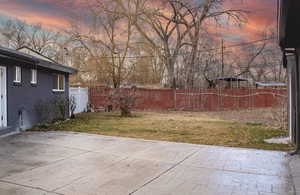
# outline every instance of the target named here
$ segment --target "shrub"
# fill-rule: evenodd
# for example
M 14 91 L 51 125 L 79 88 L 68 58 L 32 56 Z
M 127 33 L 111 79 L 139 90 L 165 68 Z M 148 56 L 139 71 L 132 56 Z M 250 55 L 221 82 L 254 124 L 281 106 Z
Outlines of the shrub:
M 70 111 L 71 119 L 74 119 L 75 118 L 75 114 L 74 113 L 76 109 L 77 106 L 75 97 L 73 96 L 71 96 L 69 100 L 69 105 Z
M 114 107 L 114 108 L 118 108 L 121 112 L 121 116 L 124 117 L 131 117 L 132 115 L 132 113 L 131 113 L 134 106 L 138 97 L 137 96 L 136 91 L 133 87 L 133 89 L 113 89 L 110 93 L 108 97 L 108 103 Z
M 43 123 L 51 122 L 53 120 L 65 120 L 71 113 L 71 118 L 75 118 L 75 116 L 74 112 L 77 106 L 76 104 L 75 97 L 71 97 L 70 99 L 65 97 L 56 97 L 55 99 L 46 101 L 41 100 L 35 105 L 35 109 L 40 122 Z
M 69 113 L 69 99 L 64 97 L 58 97 L 53 100 L 54 110 L 54 112 L 56 117 L 53 119 L 60 120 L 64 120 L 68 117 Z
M 47 101 L 40 100 L 35 106 L 35 108 L 38 118 L 40 122 L 45 123 L 49 122 L 51 119 L 51 106 L 52 108 L 51 102 Z

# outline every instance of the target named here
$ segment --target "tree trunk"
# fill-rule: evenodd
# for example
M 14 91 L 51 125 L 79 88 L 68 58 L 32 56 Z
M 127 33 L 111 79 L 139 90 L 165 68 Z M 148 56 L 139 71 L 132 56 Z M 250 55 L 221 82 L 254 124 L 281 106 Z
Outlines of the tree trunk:
M 167 62 L 166 66 L 167 68 L 168 74 L 167 83 L 168 87 L 173 88 L 171 89 L 176 89 L 177 87 L 177 83 L 175 73 L 175 61 L 170 57 L 169 61 L 168 59 Z
M 122 106 L 120 107 L 121 113 L 121 117 L 131 117 L 132 115 L 130 109 L 126 106 Z

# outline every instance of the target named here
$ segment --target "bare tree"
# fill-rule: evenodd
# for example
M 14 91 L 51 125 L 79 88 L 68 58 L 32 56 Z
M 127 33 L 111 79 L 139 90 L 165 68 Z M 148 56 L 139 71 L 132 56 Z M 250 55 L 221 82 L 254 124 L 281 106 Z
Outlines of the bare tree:
M 178 56 L 181 54 L 181 49 L 186 46 L 190 46 L 191 56 L 189 63 L 191 67 L 189 72 L 192 72 L 193 66 L 195 63 L 200 37 L 201 28 L 207 19 L 212 18 L 218 21 L 222 16 L 226 15 L 230 18 L 238 20 L 241 12 L 240 10 L 224 10 L 222 5 L 224 1 L 220 0 L 207 0 L 203 2 L 196 2 L 181 0 L 166 0 L 161 2 L 163 8 L 159 9 L 154 9 L 149 6 L 148 5 L 150 1 L 144 0 L 131 0 L 131 5 L 132 9 L 128 9 L 128 6 L 124 6 L 124 0 L 114 0 L 119 3 L 127 17 L 135 16 L 134 25 L 141 35 L 155 48 L 162 54 L 160 56 L 166 66 L 168 86 L 171 87 L 176 88 L 176 64 Z M 156 37 L 153 37 L 153 32 L 155 33 Z
M 201 5 L 200 10 L 192 11 L 196 8 L 191 7 L 187 8 L 190 13 L 190 20 L 188 20 L 183 17 L 182 23 L 186 26 L 192 26 L 192 28 L 189 32 L 185 45 L 187 46 L 185 51 L 189 51 L 189 57 L 186 61 L 187 65 L 187 74 L 186 87 L 193 88 L 195 84 L 194 82 L 196 78 L 197 62 L 200 60 L 197 58 L 202 57 L 202 52 L 199 52 L 200 48 L 211 48 L 207 43 L 207 39 L 209 36 L 207 32 L 203 30 L 205 23 L 208 19 L 209 23 L 212 20 L 216 22 L 216 24 L 222 26 L 220 20 L 226 20 L 230 23 L 241 25 L 243 22 L 247 22 L 244 15 L 245 11 L 241 10 L 233 9 L 225 9 L 223 5 L 223 1 L 221 0 L 213 1 L 215 0 L 209 0 Z M 208 59 L 209 61 L 205 60 L 205 66 L 216 60 Z M 210 39 L 209 40 L 212 45 L 214 41 Z M 212 55 L 215 55 L 214 51 L 211 51 Z M 184 2 L 184 6 L 187 6 L 183 0 L 182 5 Z M 217 46 L 214 48 L 218 48 Z
M 9 48 L 18 49 L 23 47 L 27 47 L 41 54 L 54 60 L 60 51 L 56 45 L 57 44 L 62 41 L 61 36 L 58 32 L 54 32 L 43 29 L 41 24 L 31 24 L 31 25 L 19 20 L 11 20 L 4 21 L 0 26 L 0 34 L 2 35 L 4 44 Z
M 25 23 L 18 20 L 8 20 L 3 24 L 1 25 L 0 32 L 2 36 L 3 36 L 5 40 L 4 41 L 6 45 L 6 46 L 16 49 L 25 46 L 28 42 L 28 36 Z
M 117 3 L 111 2 L 104 3 L 101 1 L 95 1 L 97 2 L 90 7 L 90 13 L 89 18 L 92 18 L 92 24 L 88 26 L 87 33 L 78 27 L 78 23 L 75 23 L 71 33 L 73 41 L 79 42 L 88 52 L 90 56 L 90 61 L 99 66 L 106 72 L 114 88 L 119 88 L 122 84 L 129 76 L 132 71 L 131 64 L 128 59 L 130 52 L 133 33 L 133 25 L 131 19 L 120 14 L 119 7 Z
M 253 77 L 251 70 L 255 63 L 255 61 L 263 52 L 266 46 L 266 43 L 261 44 L 263 45 L 252 45 L 248 46 L 248 52 L 245 53 L 249 56 L 245 58 L 247 59 L 243 59 L 243 63 L 238 64 L 238 67 L 237 67 L 239 71 L 234 77 L 238 77 L 240 76 L 247 75 L 247 74 Z M 245 48 L 244 49 L 245 51 Z
M 138 56 L 134 61 L 134 70 L 130 76 L 129 80 L 128 82 L 139 85 L 139 84 L 145 86 L 161 86 L 161 80 L 162 82 L 164 76 L 165 68 L 161 59 L 157 57 L 159 54 L 150 44 L 141 37 L 133 46 L 131 52 L 134 56 Z
M 264 50 L 256 61 L 255 64 L 250 70 L 253 80 L 258 81 L 270 81 L 285 82 L 286 80 L 286 72 L 283 67 L 282 64 L 282 54 L 280 49 L 277 45 L 276 43 L 271 42 L 266 45 Z
M 29 26 L 30 30 L 28 30 L 27 35 L 28 36 L 26 45 L 24 46 L 27 46 L 32 49 L 40 53 L 49 57 L 54 57 L 53 54 L 57 52 L 54 45 L 58 42 L 60 41 L 61 36 L 59 33 L 55 32 L 51 32 L 43 29 L 41 24 L 35 24 Z

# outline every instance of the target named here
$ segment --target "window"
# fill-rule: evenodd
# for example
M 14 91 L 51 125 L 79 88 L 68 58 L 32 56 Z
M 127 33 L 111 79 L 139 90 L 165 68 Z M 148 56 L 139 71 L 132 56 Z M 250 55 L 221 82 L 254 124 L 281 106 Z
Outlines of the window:
M 20 66 L 16 66 L 15 69 L 15 75 L 14 82 L 17 83 L 21 83 L 22 75 L 22 71 Z
M 54 75 L 53 86 L 53 91 L 64 91 L 65 89 L 65 75 L 57 74 L 58 75 Z
M 31 69 L 31 84 L 37 84 L 37 70 L 35 69 Z

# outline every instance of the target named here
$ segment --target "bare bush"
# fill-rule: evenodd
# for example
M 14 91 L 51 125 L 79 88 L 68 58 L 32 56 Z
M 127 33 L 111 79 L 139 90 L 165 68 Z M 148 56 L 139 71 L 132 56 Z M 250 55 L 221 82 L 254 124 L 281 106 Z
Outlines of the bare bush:
M 271 112 L 271 120 L 275 123 L 278 128 L 286 130 L 288 129 L 288 111 L 287 102 L 287 98 L 283 97 L 278 97 L 278 106 L 277 108 L 273 108 Z
M 71 119 L 75 119 L 75 113 L 74 113 L 76 109 L 77 106 L 75 97 L 73 96 L 71 96 L 69 100 L 69 104 L 70 114 Z
M 121 112 L 121 116 L 124 117 L 131 117 L 132 115 L 132 110 L 138 98 L 136 91 L 137 90 L 131 89 L 113 89 L 110 93 L 108 97 L 108 104 L 113 106 L 113 108 L 116 108 L 120 110 Z

